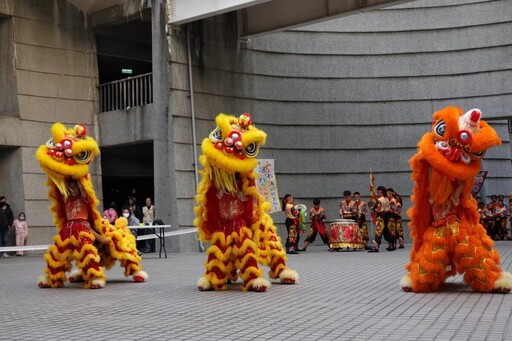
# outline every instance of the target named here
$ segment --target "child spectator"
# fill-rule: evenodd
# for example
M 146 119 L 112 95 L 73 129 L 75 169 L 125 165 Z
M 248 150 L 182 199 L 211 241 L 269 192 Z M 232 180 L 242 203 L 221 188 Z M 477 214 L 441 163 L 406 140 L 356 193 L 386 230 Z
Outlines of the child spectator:
M 15 229 L 16 239 L 16 246 L 24 246 L 26 243 L 28 236 L 28 226 L 26 221 L 24 212 L 20 212 L 18 219 L 14 220 L 13 225 Z M 23 251 L 17 251 L 15 256 L 22 256 L 24 255 Z

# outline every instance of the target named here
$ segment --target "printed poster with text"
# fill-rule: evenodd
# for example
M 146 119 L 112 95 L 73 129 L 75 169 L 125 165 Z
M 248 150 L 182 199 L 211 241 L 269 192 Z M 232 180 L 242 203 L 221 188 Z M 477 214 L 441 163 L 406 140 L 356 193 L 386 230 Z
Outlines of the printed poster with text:
M 278 192 L 275 174 L 274 161 L 273 159 L 260 159 L 256 168 L 255 171 L 259 176 L 256 181 L 257 188 L 260 194 L 264 197 L 265 201 L 269 202 L 271 206 L 269 212 L 270 213 L 278 211 L 281 211 L 281 207 Z

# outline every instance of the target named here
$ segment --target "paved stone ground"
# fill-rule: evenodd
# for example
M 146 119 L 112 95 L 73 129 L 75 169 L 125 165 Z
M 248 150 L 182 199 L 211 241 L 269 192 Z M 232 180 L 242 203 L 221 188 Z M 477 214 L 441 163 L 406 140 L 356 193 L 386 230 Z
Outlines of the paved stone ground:
M 152 255 L 144 255 L 143 264 L 150 277 L 147 283 L 134 283 L 124 277 L 119 266 L 107 272 L 108 285 L 102 290 L 85 290 L 78 284 L 69 284 L 63 289 L 39 289 L 35 283 L 44 265 L 42 256 L 0 258 L 0 340 L 288 340 L 512 340 L 512 295 L 470 293 L 460 276 L 450 279 L 441 292 L 426 294 L 403 293 L 398 284 L 408 257 L 409 249 L 371 254 L 362 251 L 329 253 L 324 248 L 315 246 L 303 254 L 290 256 L 288 264 L 299 271 L 302 281 L 297 285 L 291 286 L 275 284 L 266 293 L 240 292 L 240 284 L 233 284 L 226 292 L 200 292 L 195 288 L 196 281 L 202 274 L 205 255 L 200 253 L 170 254 L 168 259 L 159 259 Z M 496 247 L 502 253 L 502 269 L 512 271 L 512 242 L 497 242 Z

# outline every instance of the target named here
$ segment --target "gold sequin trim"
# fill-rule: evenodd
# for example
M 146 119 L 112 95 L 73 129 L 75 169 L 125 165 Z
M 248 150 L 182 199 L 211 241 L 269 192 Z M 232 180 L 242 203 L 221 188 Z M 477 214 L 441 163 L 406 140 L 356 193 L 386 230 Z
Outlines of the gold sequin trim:
M 439 228 L 435 228 L 434 232 L 434 236 L 438 238 L 444 238 L 446 234 L 445 233 L 445 228 L 443 227 L 437 227 Z
M 459 233 L 459 224 L 458 222 L 454 222 L 452 223 L 448 223 L 447 226 L 450 230 L 453 236 L 460 234 Z

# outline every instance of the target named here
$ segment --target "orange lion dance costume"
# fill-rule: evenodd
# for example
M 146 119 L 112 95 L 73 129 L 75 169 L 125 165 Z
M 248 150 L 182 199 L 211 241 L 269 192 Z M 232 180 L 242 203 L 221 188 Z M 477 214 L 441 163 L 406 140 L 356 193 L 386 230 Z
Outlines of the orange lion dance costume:
M 256 156 L 259 150 L 259 146 L 265 144 L 266 134 L 252 125 L 250 114 L 242 114 L 240 118 L 219 114 L 216 118 L 217 126 L 202 143 L 202 154 L 200 161 L 203 167 L 202 178 L 197 191 L 194 225 L 198 227 L 199 239 L 213 244 L 207 249 L 206 274 L 198 280 L 197 286 L 201 290 L 226 290 L 228 282 L 235 282 L 239 275 L 243 281 L 242 290 L 265 291 L 271 284 L 263 275 L 258 263 L 270 266 L 269 276 L 273 279 L 277 279 L 286 284 L 294 284 L 299 279 L 296 271 L 287 268 L 285 264 L 286 257 L 272 220 L 266 212 L 270 206 L 258 192 L 255 186 L 256 175 L 253 171 L 257 164 Z
M 49 247 L 45 257 L 47 264 L 44 275 L 40 276 L 38 285 L 42 288 L 62 287 L 67 279 L 65 273 L 71 270 L 71 263 L 74 259 L 79 269 L 74 271 L 69 278 L 70 282 L 85 281 L 85 288 L 102 288 L 105 284 L 103 266 L 110 269 L 118 259 L 124 268 L 126 276 L 132 276 L 135 282 L 143 282 L 149 277 L 140 265 L 141 259 L 137 252 L 135 238 L 127 228 L 127 221 L 124 217 L 116 220 L 115 226 L 109 224 L 108 220 L 103 220 L 96 208 L 99 203 L 95 193 L 89 172 L 89 164 L 99 153 L 98 145 L 94 139 L 86 135 L 86 128 L 82 125 L 77 125 L 72 129 L 68 129 L 60 123 L 55 123 L 51 129 L 52 137 L 46 144 L 39 147 L 36 153 L 36 157 L 47 176 L 48 196 L 52 203 L 50 210 L 54 217 L 54 222 L 59 232 L 54 238 L 55 243 Z M 106 244 L 98 249 L 94 242 L 99 235 Z
M 435 291 L 444 283 L 447 277 L 462 273 L 465 282 L 470 285 L 473 291 L 508 293 L 512 287 L 512 275 L 499 269 L 500 257 L 479 221 L 476 202 L 471 193 L 472 185 L 475 177 L 480 170 L 482 159 L 487 149 L 502 142 L 493 128 L 481 119 L 481 112 L 477 109 L 473 109 L 464 114 L 461 108 L 448 107 L 434 113 L 432 131 L 425 134 L 418 144 L 418 153 L 411 158 L 412 178 L 415 184 L 412 197 L 413 206 L 407 212 L 411 220 L 409 225 L 412 229 L 413 245 L 410 255 L 410 262 L 405 268 L 410 272 L 399 282 L 404 291 L 425 292 Z

